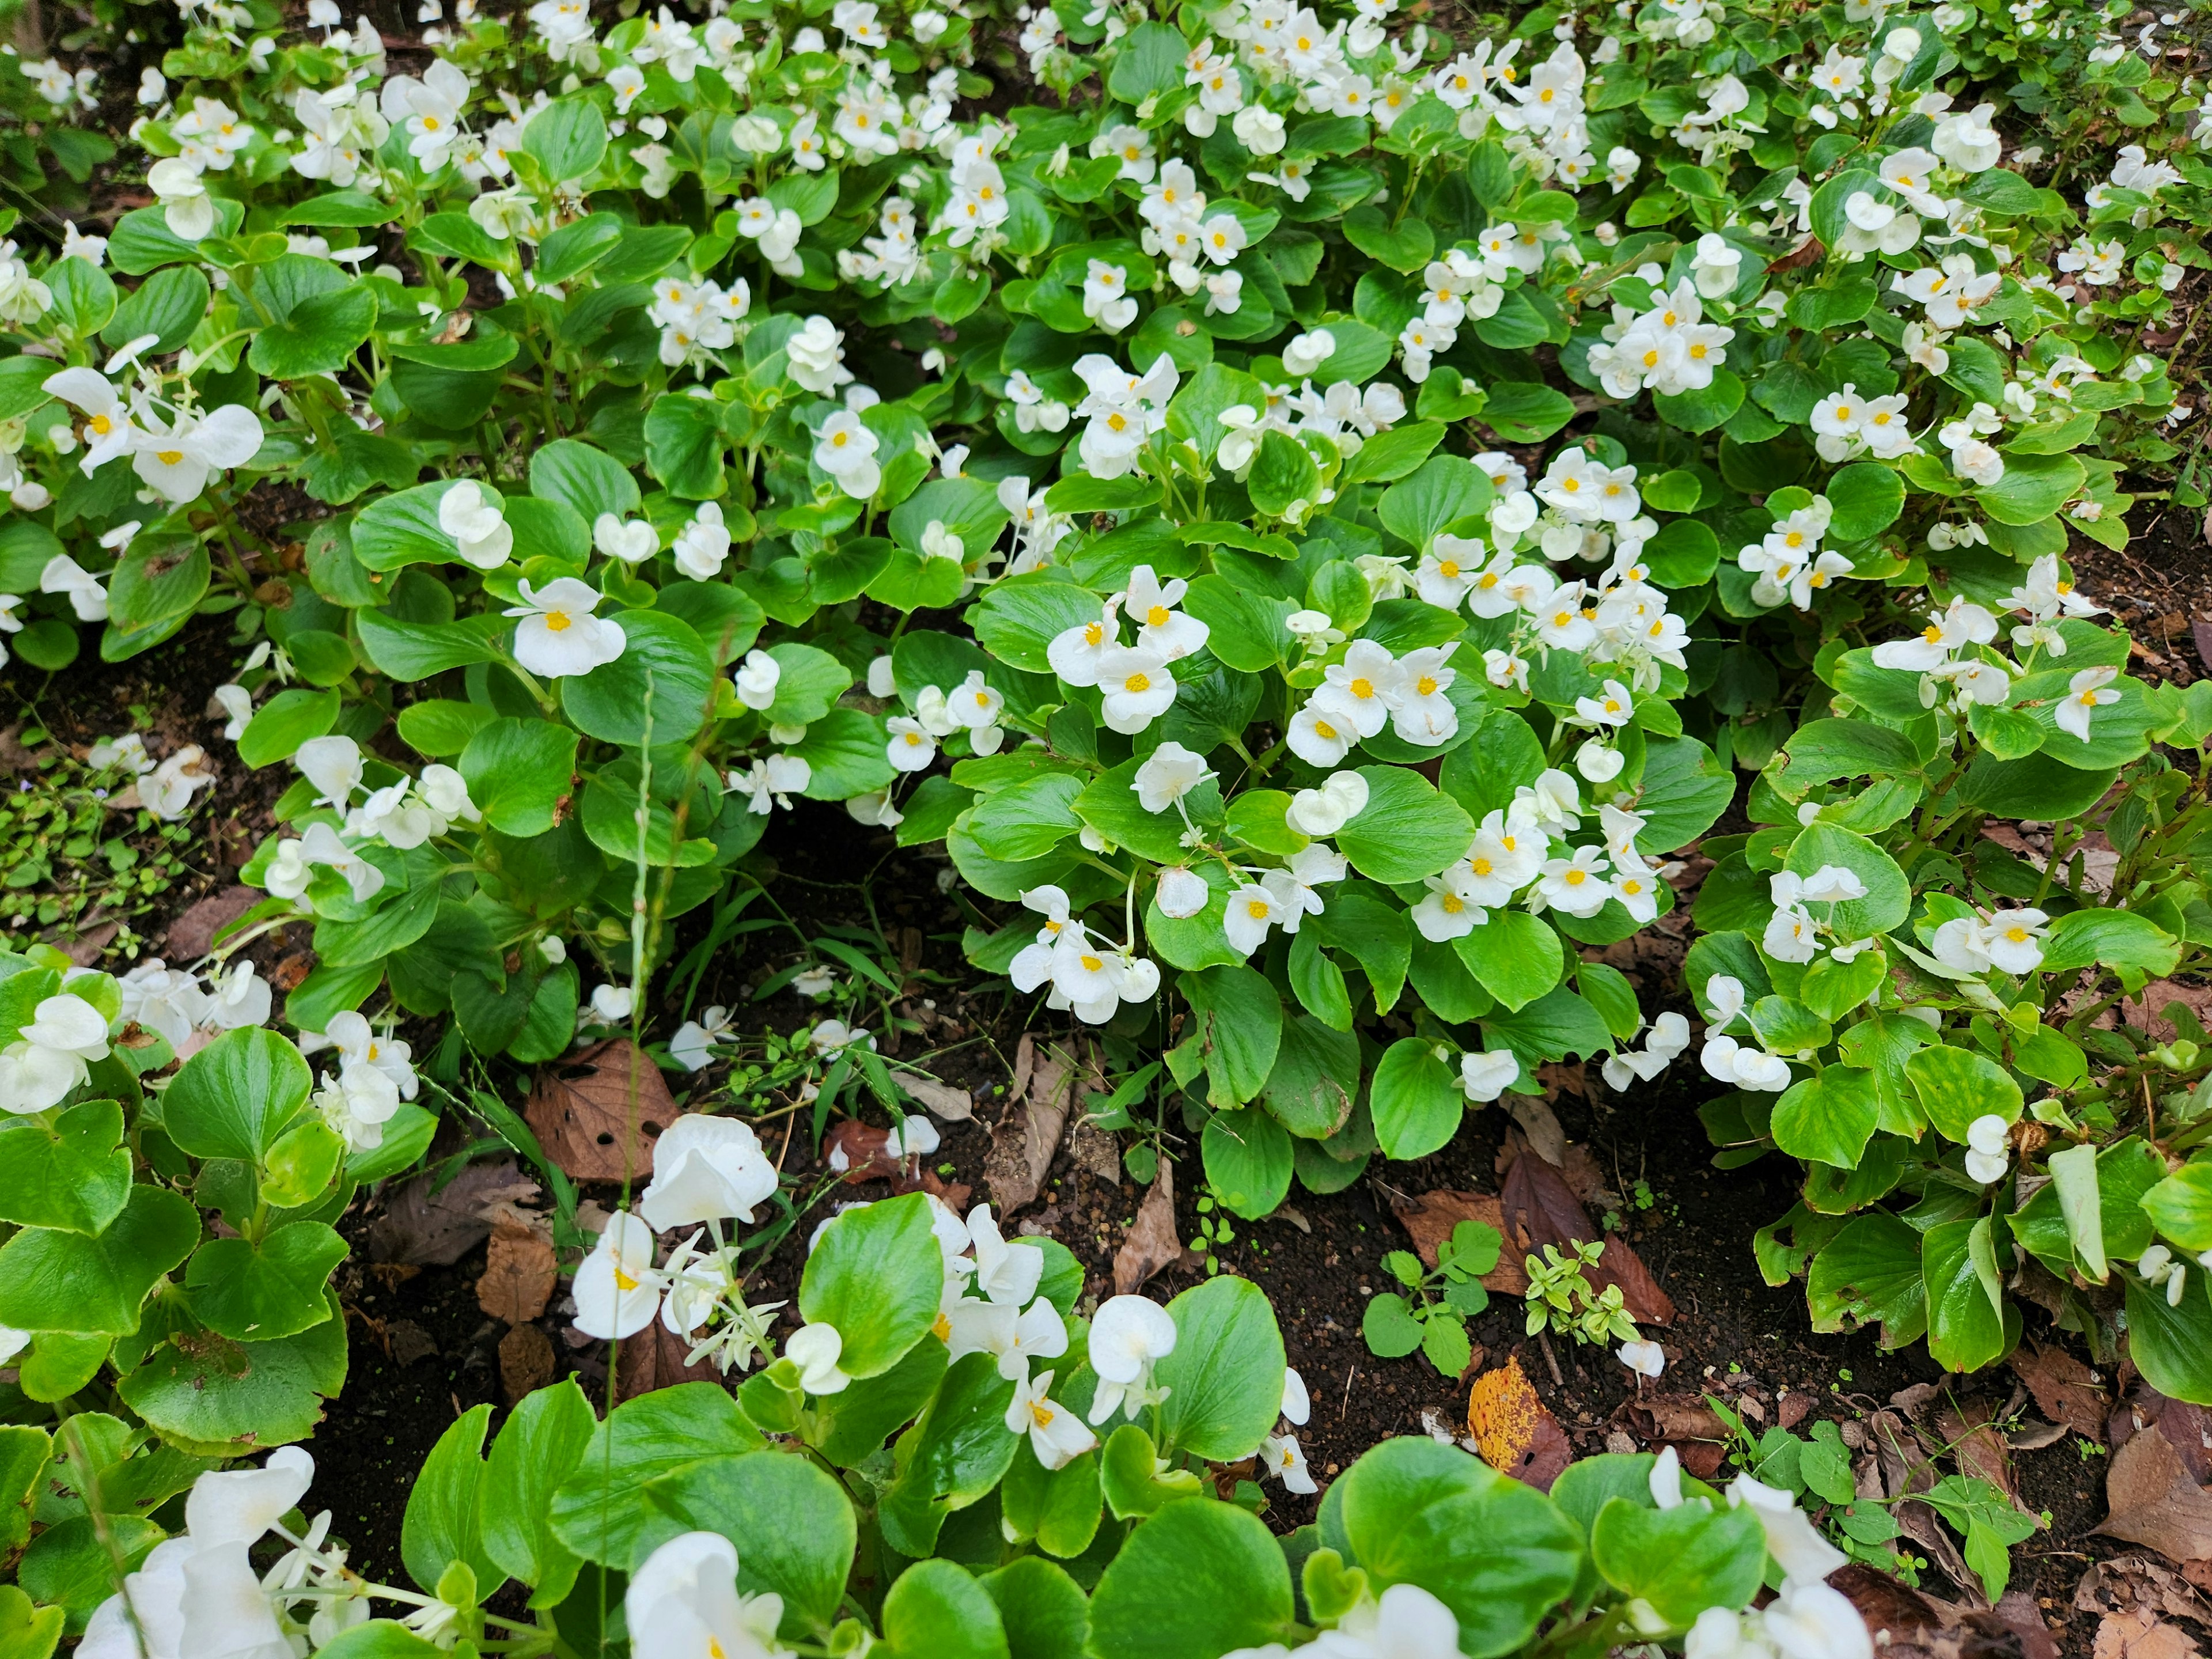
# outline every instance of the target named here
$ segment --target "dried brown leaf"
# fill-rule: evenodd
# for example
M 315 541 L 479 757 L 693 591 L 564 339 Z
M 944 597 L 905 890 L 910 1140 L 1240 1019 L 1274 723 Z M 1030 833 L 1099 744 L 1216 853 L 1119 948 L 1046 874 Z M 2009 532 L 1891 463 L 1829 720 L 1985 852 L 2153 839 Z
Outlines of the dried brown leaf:
M 1478 1377 L 1471 1389 L 1468 1409 L 1468 1430 L 1483 1459 L 1497 1470 L 1546 1492 L 1571 1460 L 1571 1448 L 1555 1417 L 1538 1397 L 1516 1358 Z
M 1942 1443 L 1949 1446 L 1961 1474 L 1980 1478 L 1996 1486 L 2017 1504 L 2018 1494 L 2005 1442 L 1990 1425 L 1993 1406 L 1985 1399 L 1946 1406 L 1936 1413 L 1936 1425 Z
M 1115 1294 L 1133 1294 L 1160 1270 L 1178 1261 L 1182 1253 L 1182 1241 L 1176 1224 L 1171 1162 L 1163 1158 L 1156 1177 L 1115 1258 L 1112 1272 Z
M 2165 1621 L 2148 1607 L 2140 1607 L 2108 1613 L 2100 1620 L 2094 1639 L 2092 1659 L 2196 1659 L 2201 1649 L 2180 1626 Z
M 476 1283 L 478 1303 L 487 1315 L 513 1325 L 525 1324 L 541 1317 L 558 1283 L 558 1268 L 549 1230 L 539 1221 L 502 1204 L 495 1216 L 493 1230 L 487 1249 L 487 1268 Z
M 1534 1253 L 1547 1243 L 1562 1247 L 1601 1237 L 1559 1169 L 1540 1157 L 1524 1155 L 1516 1158 L 1506 1172 L 1500 1199 L 1508 1243 L 1525 1238 L 1527 1253 Z M 1630 1246 L 1618 1237 L 1606 1237 L 1600 1261 L 1589 1273 L 1590 1281 L 1598 1290 L 1618 1285 L 1627 1312 L 1639 1324 L 1670 1324 L 1676 1309 Z
M 626 1038 L 614 1038 L 540 1067 L 523 1114 L 549 1158 L 574 1180 L 643 1182 L 652 1174 L 653 1141 L 678 1114 L 665 1081 L 653 1062 Z
M 908 1071 L 894 1069 L 891 1074 L 900 1088 L 922 1103 L 933 1116 L 950 1121 L 964 1121 L 973 1117 L 973 1100 L 969 1091 L 951 1086 L 932 1078 Z
M 491 1211 L 501 1202 L 525 1202 L 539 1195 L 538 1184 L 519 1172 L 512 1158 L 467 1166 L 442 1186 L 434 1188 L 433 1171 L 423 1171 L 386 1194 L 385 1213 L 372 1224 L 367 1237 L 371 1260 L 375 1262 L 451 1266 L 489 1235 L 492 1227 Z
M 617 1401 L 692 1381 L 720 1383 L 720 1376 L 710 1360 L 690 1366 L 684 1362 L 691 1344 L 687 1338 L 671 1334 L 657 1318 L 641 1331 L 621 1342 L 616 1389 Z
M 2152 1548 L 2178 1563 L 2212 1559 L 2212 1497 L 2191 1478 L 2171 1440 L 2154 1425 L 2132 1435 L 2112 1457 L 2107 1481 L 2108 1518 L 2094 1530 Z
M 162 946 L 173 960 L 173 965 L 195 961 L 207 954 L 220 931 L 268 896 L 257 890 L 235 884 L 202 898 L 180 913 L 169 925 Z
M 1012 1100 L 994 1131 L 992 1146 L 986 1161 L 984 1179 L 1003 1218 L 1033 1203 L 1043 1188 L 1071 1109 L 1078 1066 L 1074 1059 L 1057 1045 L 1039 1046 L 1031 1034 L 1024 1034 L 1018 1048 L 1015 1076 L 1027 1085 Z
M 2025 1343 L 2009 1356 L 2009 1367 L 2027 1387 L 2045 1416 L 2095 1443 L 2103 1439 L 2108 1398 L 2106 1392 L 2092 1380 L 2093 1373 L 2086 1364 L 2059 1348 Z
M 2141 1380 L 2121 1409 L 2113 1413 L 2107 1424 L 2107 1439 L 2116 1450 L 2136 1433 L 2154 1426 L 2161 1431 L 2176 1452 L 2191 1479 L 2199 1485 L 2212 1485 L 2212 1410 L 2165 1396 Z
M 502 1389 L 508 1405 L 513 1406 L 528 1394 L 550 1384 L 555 1378 L 556 1362 L 551 1341 L 541 1328 L 528 1323 L 514 1326 L 501 1339 L 498 1349 Z

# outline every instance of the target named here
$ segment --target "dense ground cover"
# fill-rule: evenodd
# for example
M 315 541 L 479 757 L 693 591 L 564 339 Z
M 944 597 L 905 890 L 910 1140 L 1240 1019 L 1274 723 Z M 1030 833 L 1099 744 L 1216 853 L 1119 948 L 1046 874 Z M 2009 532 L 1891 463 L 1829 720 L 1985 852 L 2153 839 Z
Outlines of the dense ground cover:
M 2212 691 L 2111 622 L 2101 574 L 2204 508 L 2194 374 L 2207 102 L 2188 20 L 2064 7 L 1552 9 L 1491 20 L 1240 3 L 1209 10 L 734 6 L 708 15 L 423 6 L 410 37 L 317 1 L 303 18 L 249 4 L 22 21 L 8 166 L 30 205 L 0 264 L 3 618 L 22 698 L 0 1033 L 0 1322 L 10 1348 L 11 1625 L 27 1650 L 659 1650 L 1563 1652 L 1679 1638 L 1693 1652 L 1864 1653 L 1873 1628 L 1956 1632 L 1953 1594 L 2040 1638 L 2007 1554 L 2045 1525 L 2006 1458 L 2071 1431 L 2111 1456 L 2115 1531 L 2201 1566 L 2196 1411 L 2212 1400 L 2212 1052 L 2194 1009 L 2212 917 L 2197 869 Z M 1672 1262 L 1759 1194 L 1745 1274 L 1801 1290 L 1806 1343 L 1772 1356 Z M 380 1468 L 352 1363 L 370 1338 L 391 1367 L 467 1347 L 435 1444 Z M 312 1476 L 305 1441 L 369 1532 L 292 1518 Z M 218 891 L 160 917 L 185 857 Z M 488 1326 L 448 1331 L 459 1261 Z M 1334 1427 L 1306 1384 L 1346 1360 Z

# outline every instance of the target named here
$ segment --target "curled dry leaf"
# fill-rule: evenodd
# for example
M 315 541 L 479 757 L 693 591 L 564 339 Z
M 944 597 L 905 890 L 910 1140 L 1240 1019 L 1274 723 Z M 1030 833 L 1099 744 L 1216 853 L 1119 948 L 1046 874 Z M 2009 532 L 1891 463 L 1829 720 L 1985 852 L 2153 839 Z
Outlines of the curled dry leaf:
M 898 1087 L 921 1103 L 934 1116 L 950 1121 L 965 1121 L 973 1116 L 973 1099 L 969 1091 L 953 1087 L 928 1076 L 905 1070 L 893 1069 L 891 1074 Z
M 2179 1626 L 2165 1621 L 2148 1607 L 2140 1606 L 2106 1614 L 2100 1620 L 2093 1643 L 2092 1659 L 2196 1659 L 2202 1651 L 2193 1638 Z
M 1024 1034 L 1018 1049 L 1015 1091 L 993 1135 L 993 1144 L 986 1162 L 984 1179 L 1003 1218 L 1034 1202 L 1042 1188 L 1067 1121 L 1079 1067 L 1073 1059 L 1058 1045 L 1038 1046 L 1033 1035 Z
M 1571 1447 L 1556 1418 L 1537 1396 L 1516 1357 L 1477 1378 L 1471 1389 L 1468 1409 L 1468 1430 L 1484 1461 L 1500 1472 L 1547 1492 L 1572 1459 Z
M 2116 1451 L 2136 1434 L 2154 1427 L 2163 1432 L 2191 1480 L 2200 1486 L 2212 1485 L 2212 1410 L 2161 1395 L 2139 1378 L 2133 1392 L 2108 1420 L 2106 1436 Z
M 2154 1425 L 2136 1432 L 2113 1455 L 2107 1480 L 2108 1518 L 2094 1530 L 2154 1549 L 2179 1564 L 2212 1560 L 2212 1495 L 2195 1481 L 2168 1436 Z
M 480 1305 L 488 1315 L 513 1325 L 523 1325 L 541 1317 L 558 1283 L 558 1269 L 550 1231 L 543 1219 L 502 1203 L 494 1209 L 485 1273 L 477 1279 L 477 1294 Z
M 1618 1285 L 1627 1312 L 1639 1324 L 1670 1324 L 1675 1316 L 1674 1306 L 1631 1247 L 1617 1236 L 1602 1236 L 1589 1218 L 1560 1170 L 1540 1157 L 1523 1154 L 1507 1170 L 1500 1197 L 1507 1245 L 1531 1255 L 1547 1243 L 1562 1247 L 1603 1237 L 1604 1253 L 1588 1277 L 1598 1290 Z
M 1113 1269 L 1114 1289 L 1116 1295 L 1133 1294 L 1158 1273 L 1180 1258 L 1182 1248 L 1175 1218 L 1171 1161 L 1162 1158 L 1155 1181 L 1140 1206 L 1126 1238 L 1115 1254 Z
M 653 1140 L 678 1114 L 658 1066 L 626 1038 L 614 1038 L 540 1066 L 523 1113 L 549 1159 L 575 1180 L 642 1182 L 652 1175 Z
M 2086 1364 L 2055 1346 L 2024 1343 L 2009 1355 L 2008 1365 L 2029 1390 L 2045 1416 L 2095 1443 L 2103 1438 L 2108 1395 L 2093 1379 L 2094 1374 Z
M 370 1227 L 367 1239 L 372 1261 L 381 1263 L 451 1266 L 490 1233 L 492 1212 L 502 1202 L 520 1203 L 538 1197 L 540 1190 L 536 1182 L 520 1174 L 511 1158 L 466 1166 L 442 1186 L 434 1185 L 434 1171 L 423 1171 L 386 1194 L 385 1212 Z
M 1990 1425 L 1994 1407 L 1987 1399 L 1947 1404 L 1934 1415 L 1940 1445 L 1948 1446 L 1961 1474 L 1989 1481 L 2017 1504 L 2018 1496 L 2005 1442 Z

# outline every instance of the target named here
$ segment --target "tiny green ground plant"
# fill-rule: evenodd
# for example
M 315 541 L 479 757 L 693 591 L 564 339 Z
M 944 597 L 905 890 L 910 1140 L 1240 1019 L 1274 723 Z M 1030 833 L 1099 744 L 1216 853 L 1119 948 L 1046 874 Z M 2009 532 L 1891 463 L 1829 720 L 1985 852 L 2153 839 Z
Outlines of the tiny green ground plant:
M 1529 1280 L 1526 1298 L 1525 1329 L 1530 1336 L 1550 1329 L 1583 1344 L 1603 1346 L 1609 1341 L 1634 1344 L 1641 1340 L 1638 1327 L 1625 1309 L 1623 1294 L 1618 1284 L 1608 1284 L 1601 1290 L 1590 1281 L 1589 1270 L 1597 1265 L 1605 1250 L 1602 1243 L 1569 1243 L 1564 1254 L 1558 1246 L 1547 1244 L 1540 1254 L 1527 1256 L 1524 1266 Z
M 1362 1334 L 1370 1351 L 1382 1358 L 1400 1358 L 1419 1349 L 1441 1374 L 1455 1380 L 1467 1371 L 1474 1352 L 1466 1322 L 1488 1307 L 1489 1294 L 1480 1278 L 1496 1267 L 1503 1239 L 1497 1229 L 1480 1222 L 1466 1219 L 1437 1243 L 1437 1267 L 1425 1271 L 1419 1256 L 1406 1251 L 1391 1251 L 1383 1257 L 1383 1267 L 1403 1288 L 1403 1291 L 1379 1291 L 1369 1299 L 1362 1318 Z

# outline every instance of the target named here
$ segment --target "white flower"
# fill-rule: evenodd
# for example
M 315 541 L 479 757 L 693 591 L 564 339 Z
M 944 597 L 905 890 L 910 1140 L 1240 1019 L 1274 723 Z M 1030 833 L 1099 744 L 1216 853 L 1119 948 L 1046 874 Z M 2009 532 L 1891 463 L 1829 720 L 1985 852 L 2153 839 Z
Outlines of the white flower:
M 584 675 L 621 657 L 627 641 L 621 623 L 592 615 L 603 595 L 574 577 L 559 577 L 536 591 L 526 577 L 518 587 L 525 604 L 505 610 L 506 616 L 520 617 L 514 648 L 516 660 L 529 672 L 549 678 Z
M 1402 1582 L 1383 1590 L 1379 1601 L 1364 1598 L 1340 1619 L 1335 1626 L 1310 1646 L 1317 1659 L 1449 1659 L 1461 1652 L 1459 1625 L 1451 1610 L 1431 1593 L 1415 1584 Z
M 1337 343 L 1334 334 L 1325 327 L 1300 334 L 1284 348 L 1282 357 L 1285 372 L 1294 378 L 1302 379 L 1313 374 L 1334 354 Z
M 852 381 L 853 374 L 843 366 L 842 334 L 827 317 L 813 315 L 787 341 L 785 347 L 788 374 L 793 380 L 805 389 L 825 397 L 835 394 L 836 388 Z
M 590 1011 L 600 1023 L 612 1024 L 628 1019 L 635 1010 L 636 994 L 631 987 L 603 982 L 593 989 L 589 1002 Z
M 1178 743 L 1171 741 L 1162 744 L 1139 768 L 1133 786 L 1142 808 L 1149 813 L 1161 813 L 1216 773 L 1207 767 L 1204 757 L 1189 750 Z
M 146 428 L 132 435 L 132 467 L 147 487 L 168 502 L 181 503 L 197 501 L 213 473 L 240 466 L 252 460 L 263 446 L 264 430 L 258 416 L 243 405 L 224 404 L 203 416 L 191 410 L 179 410 L 165 428 L 155 416 L 145 415 Z
M 826 1018 L 815 1024 L 809 1035 L 809 1041 L 817 1054 L 826 1059 L 832 1058 L 847 1048 L 857 1043 L 873 1052 L 876 1046 L 874 1038 L 866 1029 L 848 1026 L 845 1022 L 834 1018 Z
M 1000 1231 L 988 1203 L 973 1207 L 964 1219 L 974 1245 L 975 1266 L 975 1288 L 989 1302 L 1019 1308 L 1025 1306 L 1036 1294 L 1044 1266 L 1042 1249 L 1027 1240 L 1006 1241 Z
M 887 720 L 887 758 L 896 770 L 906 773 L 918 772 L 929 767 L 937 752 L 936 738 L 921 722 L 909 717 L 896 716 Z
M 956 726 L 975 733 L 974 742 L 978 753 L 988 753 L 982 734 L 997 727 L 1006 703 L 1005 695 L 988 684 L 981 670 L 970 670 L 962 684 L 945 697 L 945 713 Z
M 2002 1178 L 2008 1166 L 2007 1153 L 2008 1125 L 2004 1118 L 1996 1114 L 1985 1114 L 1974 1119 L 1968 1127 L 1966 1138 L 1969 1149 L 1966 1156 L 1966 1170 L 1970 1178 L 1985 1186 Z
M 206 757 L 199 744 L 189 744 L 163 760 L 150 775 L 138 780 L 139 802 L 156 817 L 168 822 L 182 818 L 188 812 L 194 791 L 214 784 L 214 775 L 199 769 Z
M 75 613 L 80 621 L 105 621 L 108 614 L 107 595 L 98 577 L 86 571 L 70 555 L 54 555 L 41 569 L 40 591 L 46 593 L 68 593 Z
M 2070 678 L 2067 696 L 2053 708 L 2053 720 L 2058 727 L 2087 743 L 2090 740 L 2092 713 L 2096 708 L 2120 702 L 2120 693 L 2110 688 L 2120 672 L 2117 667 L 2107 665 L 2081 670 Z
M 1366 807 L 1370 792 L 1366 780 L 1356 771 L 1333 772 L 1318 787 L 1298 790 L 1285 811 L 1285 820 L 1291 827 L 1310 836 L 1318 838 L 1334 836 Z
M 1090 1362 L 1101 1380 L 1090 1414 L 1092 1424 L 1103 1424 L 1119 1409 L 1133 1418 L 1147 1405 L 1165 1398 L 1164 1390 L 1153 1390 L 1150 1377 L 1155 1364 L 1173 1352 L 1177 1338 L 1176 1326 L 1164 1309 L 1140 1296 L 1116 1296 L 1100 1305 L 1090 1334 Z
M 1769 1551 L 1789 1579 L 1802 1583 L 1817 1583 L 1847 1562 L 1848 1557 L 1820 1536 L 1790 1493 L 1765 1486 L 1747 1474 L 1740 1474 L 1727 1490 L 1730 1505 L 1749 1505 L 1765 1531 Z
M 1097 1437 L 1077 1414 L 1048 1397 L 1054 1373 L 1048 1371 L 1018 1383 L 1004 1419 L 1009 1431 L 1017 1435 L 1027 1431 L 1035 1456 L 1048 1470 L 1058 1470 L 1097 1444 Z
M 836 1365 L 842 1348 L 842 1334 L 833 1325 L 811 1322 L 794 1334 L 784 1343 L 784 1355 L 799 1369 L 801 1387 L 809 1395 L 822 1396 L 842 1392 L 853 1379 Z
M 251 696 L 242 686 L 234 684 L 226 684 L 216 687 L 210 697 L 210 714 L 219 712 L 226 718 L 222 733 L 226 739 L 235 742 L 252 719 L 253 709 Z
M 593 546 L 604 556 L 633 566 L 652 557 L 659 549 L 659 533 L 645 520 L 626 520 L 611 512 L 602 512 L 593 521 Z
M 1843 1593 L 1816 1579 L 1794 1574 L 1787 1578 L 1774 1599 L 1759 1615 L 1766 1639 L 1788 1659 L 1874 1659 L 1873 1640 L 1857 1608 Z
M 252 963 L 240 960 L 212 982 L 211 994 L 201 1018 L 202 1022 L 225 1030 L 261 1026 L 270 1020 L 273 1005 L 272 987 L 259 976 Z
M 199 169 L 181 155 L 156 161 L 147 172 L 147 184 L 155 192 L 164 210 L 164 221 L 170 232 L 182 240 L 196 243 L 207 236 L 216 226 L 216 209 L 201 179 Z
M 1308 1468 L 1307 1461 L 1295 1435 L 1267 1436 L 1262 1441 L 1257 1458 L 1261 1469 L 1281 1480 L 1289 1492 L 1304 1495 L 1319 1491 Z
M 750 1224 L 755 1206 L 773 1195 L 778 1176 L 752 1128 L 738 1120 L 693 1112 L 679 1115 L 661 1135 L 653 1148 L 654 1173 L 639 1203 L 640 1212 L 656 1231 L 712 1220 L 732 1218 Z
M 588 1335 L 604 1339 L 626 1338 L 644 1328 L 657 1314 L 666 1279 L 655 1268 L 653 1231 L 642 1220 L 626 1211 L 617 1211 L 610 1217 L 593 1249 L 576 1272 L 573 1288 L 577 1308 L 576 1328 Z
M 730 550 L 731 537 L 719 504 L 709 501 L 698 504 L 672 548 L 675 562 L 683 574 L 696 580 L 708 580 L 720 574 Z
M 1155 900 L 1163 915 L 1177 919 L 1185 919 L 1200 914 L 1210 901 L 1212 890 L 1205 880 L 1193 871 L 1182 866 L 1166 866 L 1160 871 Z
M 876 458 L 879 441 L 877 434 L 851 410 L 839 410 L 830 416 L 818 429 L 813 453 L 814 463 L 837 481 L 841 489 L 848 495 L 863 501 L 872 497 L 881 484 L 881 468 Z
M 1160 583 L 1149 563 L 1133 568 L 1127 589 L 1120 598 L 1126 613 L 1139 624 L 1139 647 L 1152 649 L 1170 662 L 1195 653 L 1206 645 L 1211 631 L 1206 623 L 1172 609 L 1184 598 L 1188 584 L 1179 579 Z
M 1737 285 L 1742 258 L 1742 252 L 1716 234 L 1707 233 L 1699 237 L 1693 252 L 1691 274 L 1699 294 L 1708 298 L 1722 298 L 1732 294 Z
M 1663 1372 L 1666 1362 L 1664 1351 L 1658 1343 L 1644 1340 L 1625 1341 L 1617 1351 L 1617 1357 L 1628 1370 L 1640 1376 L 1656 1379 Z
M 705 1009 L 700 1019 L 685 1021 L 671 1037 L 667 1044 L 670 1055 L 690 1073 L 702 1070 L 713 1062 L 715 1045 L 732 1025 L 726 1006 L 713 1005 Z M 656 1152 L 656 1170 L 659 1168 L 659 1158 Z
M 767 710 L 774 702 L 781 672 L 781 663 L 766 652 L 757 649 L 750 651 L 733 678 L 739 702 L 746 708 L 756 711 Z
M 1510 1050 L 1494 1050 L 1482 1053 L 1468 1052 L 1462 1055 L 1461 1072 L 1462 1090 L 1469 1100 L 1480 1104 L 1493 1102 L 1518 1079 L 1522 1064 L 1517 1055 Z
M 121 1019 L 161 1035 L 174 1048 L 181 1048 L 202 1018 L 208 1000 L 195 975 L 188 972 L 167 969 L 160 958 L 142 961 L 118 981 L 121 997 Z
M 1102 711 L 1108 728 L 1126 736 L 1140 732 L 1174 703 L 1178 687 L 1159 653 L 1141 647 L 1127 647 L 1115 644 L 1107 646 L 1099 653 L 1097 684 L 1104 693 Z
M 773 1592 L 745 1595 L 736 1591 L 738 1553 L 727 1539 L 716 1533 L 690 1531 L 658 1546 L 633 1575 L 625 1593 L 624 1609 L 631 1641 L 638 1651 L 669 1659 L 774 1659 L 788 1652 L 776 1637 L 783 1613 L 782 1597 Z

